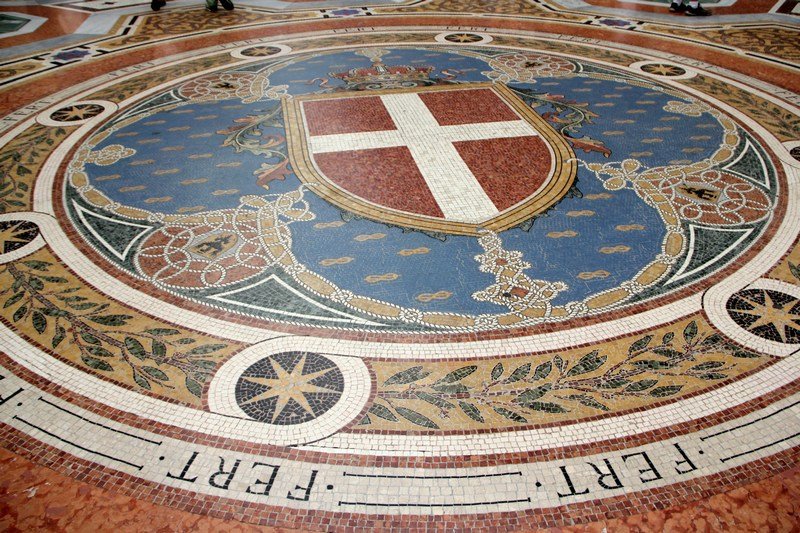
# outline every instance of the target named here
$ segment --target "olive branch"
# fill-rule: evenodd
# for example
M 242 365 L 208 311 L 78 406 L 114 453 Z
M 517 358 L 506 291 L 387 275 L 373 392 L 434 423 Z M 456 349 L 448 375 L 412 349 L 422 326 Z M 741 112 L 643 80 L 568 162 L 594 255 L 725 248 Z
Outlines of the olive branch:
M 493 412 L 515 423 L 524 424 L 542 420 L 542 415 L 567 413 L 579 405 L 603 412 L 611 411 L 608 402 L 628 398 L 668 398 L 679 393 L 684 385 L 674 384 L 676 378 L 689 377 L 706 381 L 719 381 L 727 379 L 735 364 L 714 358 L 714 354 L 739 358 L 757 358 L 761 356 L 729 343 L 720 334 L 699 335 L 696 321 L 691 321 L 683 330 L 681 343 L 672 331 L 664 335 L 659 343 L 653 343 L 653 335 L 644 336 L 631 343 L 625 358 L 611 365 L 598 349 L 585 354 L 573 364 L 559 354 L 541 363 L 526 362 L 509 371 L 502 362 L 497 363 L 479 383 L 466 379 L 479 370 L 477 365 L 462 366 L 437 379 L 431 379 L 433 372 L 420 364 L 395 373 L 385 380 L 361 425 L 372 424 L 371 415 L 392 422 L 404 419 L 423 428 L 441 429 L 433 419 L 408 407 L 409 402 L 421 400 L 435 407 L 440 418 L 447 419 L 457 409 L 476 422 L 486 423 L 487 414 Z
M 113 372 L 120 364 L 130 372 L 134 381 L 143 389 L 152 390 L 156 387 L 175 389 L 175 385 L 165 370 L 172 367 L 183 373 L 185 387 L 198 399 L 202 393 L 203 384 L 218 363 L 206 357 L 229 346 L 221 343 L 194 346 L 196 339 L 183 335 L 180 330 L 172 328 L 149 328 L 139 331 L 126 329 L 133 316 L 108 312 L 109 303 L 99 304 L 77 293 L 81 287 L 70 286 L 66 278 L 49 274 L 52 263 L 35 260 L 25 260 L 5 265 L 2 270 L 13 277 L 12 285 L 0 291 L 0 298 L 6 297 L 3 309 L 16 308 L 11 317 L 12 323 L 29 323 L 38 335 L 51 335 L 49 345 L 54 350 L 63 349 L 64 342 L 79 349 L 81 363 L 92 369 L 103 372 Z

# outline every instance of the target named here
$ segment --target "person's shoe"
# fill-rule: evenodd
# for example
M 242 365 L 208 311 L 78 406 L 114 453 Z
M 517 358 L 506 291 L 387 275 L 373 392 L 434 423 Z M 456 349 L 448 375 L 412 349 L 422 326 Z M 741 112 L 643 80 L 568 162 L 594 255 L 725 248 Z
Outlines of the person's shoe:
M 686 9 L 685 16 L 708 16 L 712 15 L 712 12 L 704 9 L 700 4 L 697 8 L 692 8 L 691 6 Z
M 234 9 L 234 5 L 232 1 L 230 0 L 219 0 L 219 2 L 225 10 L 230 11 Z
M 210 3 L 212 2 L 207 2 L 205 7 L 206 11 L 213 13 L 215 13 L 218 11 L 218 7 L 216 2 Z
M 151 9 L 154 11 L 158 11 L 167 4 L 165 0 L 151 0 Z
M 685 4 L 676 2 L 672 2 L 669 7 L 669 11 L 673 13 L 678 13 L 686 11 L 687 6 Z

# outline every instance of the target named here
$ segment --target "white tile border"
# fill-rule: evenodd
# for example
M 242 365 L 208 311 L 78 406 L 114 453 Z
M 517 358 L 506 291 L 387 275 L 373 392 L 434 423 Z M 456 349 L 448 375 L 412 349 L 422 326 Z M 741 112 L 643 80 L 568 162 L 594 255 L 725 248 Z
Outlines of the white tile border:
M 469 514 L 549 508 L 629 495 L 643 490 L 656 489 L 724 472 L 798 445 L 800 434 L 800 394 L 792 395 L 753 412 L 698 431 L 626 448 L 545 460 L 523 460 L 505 464 L 472 467 L 422 468 L 352 465 L 335 460 L 314 462 L 236 451 L 162 436 L 155 432 L 130 428 L 63 401 L 11 376 L 0 383 L 4 397 L 13 394 L 22 407 L 0 406 L 0 422 L 73 456 L 153 482 L 198 494 L 296 509 L 390 515 Z M 453 445 L 444 455 L 468 455 L 472 450 Z M 536 451 L 536 441 L 519 439 L 522 451 Z M 483 438 L 490 446 L 497 436 L 489 435 Z M 569 438 L 569 432 L 552 433 L 559 438 Z M 428 455 L 411 450 L 408 456 Z M 271 488 L 268 495 L 262 492 L 268 482 Z

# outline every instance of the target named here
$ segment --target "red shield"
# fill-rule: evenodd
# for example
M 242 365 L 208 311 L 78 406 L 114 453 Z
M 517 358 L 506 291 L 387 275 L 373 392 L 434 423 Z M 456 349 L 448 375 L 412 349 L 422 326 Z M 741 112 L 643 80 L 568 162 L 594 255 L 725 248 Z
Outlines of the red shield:
M 480 227 L 501 231 L 524 221 L 556 203 L 571 187 L 576 172 L 573 153 L 562 137 L 506 87 L 494 83 L 306 96 L 285 101 L 290 157 L 296 173 L 314 191 L 341 208 L 374 220 L 423 230 L 461 234 L 475 234 Z

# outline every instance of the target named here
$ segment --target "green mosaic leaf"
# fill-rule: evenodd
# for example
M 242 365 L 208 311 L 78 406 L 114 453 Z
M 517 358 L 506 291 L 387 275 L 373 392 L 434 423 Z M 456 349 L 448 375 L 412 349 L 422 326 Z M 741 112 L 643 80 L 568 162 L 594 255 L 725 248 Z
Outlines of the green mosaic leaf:
M 508 419 L 520 423 L 526 423 L 527 419 L 517 413 L 509 410 L 502 407 L 493 407 L 494 411 Z
M 82 360 L 85 364 L 91 368 L 98 370 L 105 371 L 113 371 L 113 367 L 104 361 L 90 356 L 86 355 L 82 356 Z
M 96 345 L 100 345 L 102 341 L 95 336 L 87 332 L 82 332 L 80 335 L 81 339 L 85 342 L 89 344 Z
M 532 380 L 535 381 L 547 378 L 547 376 L 551 373 L 552 367 L 552 362 L 548 361 L 537 366 L 532 377 Z
M 196 340 L 191 338 L 183 338 L 176 341 L 174 341 L 178 344 L 191 344 L 196 342 Z
M 187 354 L 189 356 L 206 354 L 214 352 L 225 348 L 227 346 L 224 344 L 209 344 L 205 345 L 198 346 L 188 351 Z
M 207 370 L 211 370 L 215 369 L 218 363 L 214 361 L 206 360 L 196 360 L 195 359 L 194 364 L 202 369 Z
M 165 356 L 167 351 L 166 346 L 162 341 L 153 340 L 152 345 L 152 353 L 154 357 L 161 357 Z
M 606 362 L 608 356 L 599 356 L 598 350 L 594 350 L 580 359 L 577 364 L 570 369 L 565 376 L 570 377 L 580 375 L 592 372 L 596 370 Z
M 683 385 L 674 385 L 670 386 L 659 387 L 654 389 L 650 391 L 650 395 L 656 397 L 664 397 L 676 394 L 678 392 L 682 389 Z
M 733 350 L 732 355 L 736 358 L 758 358 L 762 357 L 758 354 L 745 350 L 737 348 Z
M 504 372 L 504 368 L 502 363 L 497 363 L 494 367 L 491 372 L 491 378 L 492 380 L 496 380 L 500 378 Z
M 3 307 L 3 308 L 7 308 L 15 304 L 21 300 L 24 297 L 25 293 L 23 292 L 18 292 L 9 298 L 5 303 Z
M 148 355 L 141 342 L 136 339 L 132 337 L 125 337 L 124 342 L 126 347 L 131 354 L 141 360 L 147 359 Z
M 555 414 L 560 413 L 564 413 L 569 412 L 565 409 L 561 405 L 549 402 L 531 402 L 527 407 L 533 410 L 545 412 Z
M 469 392 L 469 388 L 461 383 L 456 383 L 454 384 L 446 384 L 434 385 L 432 388 L 437 391 L 448 394 L 457 394 Z
M 170 328 L 153 328 L 145 330 L 146 333 L 157 336 L 167 336 L 179 334 L 180 332 L 179 330 Z
M 151 377 L 160 381 L 169 381 L 169 377 L 161 370 L 157 368 L 150 366 L 143 366 L 142 371 Z
M 111 315 L 106 315 L 89 317 L 90 320 L 94 322 L 102 325 L 111 326 L 118 326 L 125 325 L 130 318 L 133 318 L 129 315 L 121 315 L 113 314 Z
M 523 379 L 529 374 L 531 367 L 531 363 L 525 363 L 514 370 L 510 376 L 503 381 L 506 383 L 512 383 Z
M 46 262 L 35 260 L 27 260 L 22 262 L 26 266 L 34 270 L 43 271 L 47 270 L 52 264 Z
M 683 332 L 683 336 L 687 343 L 691 343 L 691 342 L 697 334 L 698 330 L 697 325 L 695 321 L 691 321 L 685 328 Z
M 369 412 L 379 417 L 389 421 L 396 422 L 399 420 L 391 411 L 391 410 L 382 405 L 378 404 L 374 404 L 370 407 Z
M 66 278 L 54 276 L 41 276 L 41 279 L 51 283 L 67 283 L 68 281 Z
M 665 348 L 657 347 L 652 350 L 653 353 L 657 355 L 669 358 L 682 357 L 683 354 L 680 352 L 671 348 Z
M 674 332 L 668 332 L 663 336 L 662 340 L 662 344 L 668 344 L 673 340 L 675 335 Z
M 69 294 L 77 291 L 80 290 L 80 287 L 73 287 L 69 288 L 59 291 L 60 294 Z
M 417 425 L 433 429 L 439 429 L 439 426 L 437 425 L 431 420 L 425 416 L 413 410 L 398 406 L 395 409 L 402 417 Z
M 186 376 L 185 380 L 185 384 L 190 393 L 194 395 L 199 398 L 202 396 L 202 385 L 196 381 Z
M 34 311 L 31 316 L 32 324 L 35 330 L 40 334 L 44 333 L 47 326 L 47 321 L 45 317 L 42 313 L 38 311 Z
M 449 373 L 445 376 L 437 381 L 436 383 L 453 383 L 459 381 L 475 372 L 477 369 L 477 365 L 470 365 L 455 370 Z
M 147 390 L 151 390 L 151 386 L 149 382 L 144 377 L 137 373 L 134 373 L 134 379 L 137 384 L 141 387 Z
M 51 308 L 42 308 L 41 311 L 44 315 L 54 317 L 62 317 L 69 316 L 68 312 L 63 310 Z
M 645 379 L 640 381 L 632 383 L 623 390 L 626 392 L 640 392 L 648 389 L 654 386 L 658 383 L 658 380 L 652 379 Z
M 361 426 L 366 425 L 370 425 L 372 422 L 368 414 L 362 418 L 362 420 L 357 424 Z
M 98 357 L 115 357 L 112 353 L 106 349 L 100 346 L 86 346 L 86 351 L 91 354 Z
M 691 371 L 703 371 L 715 369 L 725 366 L 725 362 L 714 361 L 710 361 L 712 362 L 707 362 L 696 365 L 690 368 Z
M 621 378 L 615 378 L 617 379 L 612 379 L 605 381 L 601 381 L 598 387 L 605 389 L 613 389 L 618 388 L 631 382 L 629 379 Z
M 28 310 L 28 309 L 27 305 L 24 305 L 17 309 L 17 310 L 12 317 L 12 321 L 16 322 L 23 318 L 26 314 Z
M 670 362 L 666 361 L 648 360 L 641 360 L 639 361 L 635 361 L 631 363 L 634 366 L 641 369 L 659 370 L 663 369 L 667 369 L 675 366 L 675 363 Z
M 552 389 L 552 384 L 549 383 L 533 389 L 528 389 L 524 391 L 515 398 L 513 402 L 524 406 L 528 406 L 534 401 L 539 399 Z
M 472 404 L 464 401 L 458 401 L 459 405 L 464 413 L 472 419 L 483 424 L 485 421 L 478 408 Z
M 628 350 L 629 354 L 640 351 L 646 348 L 649 344 L 653 337 L 652 335 L 648 335 L 631 344 Z
M 567 398 L 578 402 L 585 406 L 604 411 L 609 411 L 608 407 L 595 399 L 587 395 L 571 395 Z
M 455 405 L 440 398 L 436 396 L 430 394 L 423 391 L 415 391 L 415 396 L 420 399 L 438 407 L 443 409 L 447 409 L 454 408 Z
M 56 331 L 52 340 L 51 346 L 54 349 L 63 341 L 66 336 L 66 332 L 64 328 L 60 325 L 56 327 Z
M 789 263 L 789 268 L 791 273 L 799 280 L 800 280 L 800 267 L 790 262 Z
M 559 355 L 556 355 L 553 359 L 553 363 L 558 369 L 561 374 L 563 374 L 567 364 Z
M 703 340 L 701 344 L 704 346 L 714 346 L 723 342 L 724 338 L 719 333 L 715 333 L 710 335 Z
M 44 284 L 40 279 L 33 277 L 32 276 L 29 280 L 29 284 L 31 288 L 37 291 L 40 291 L 44 289 Z

